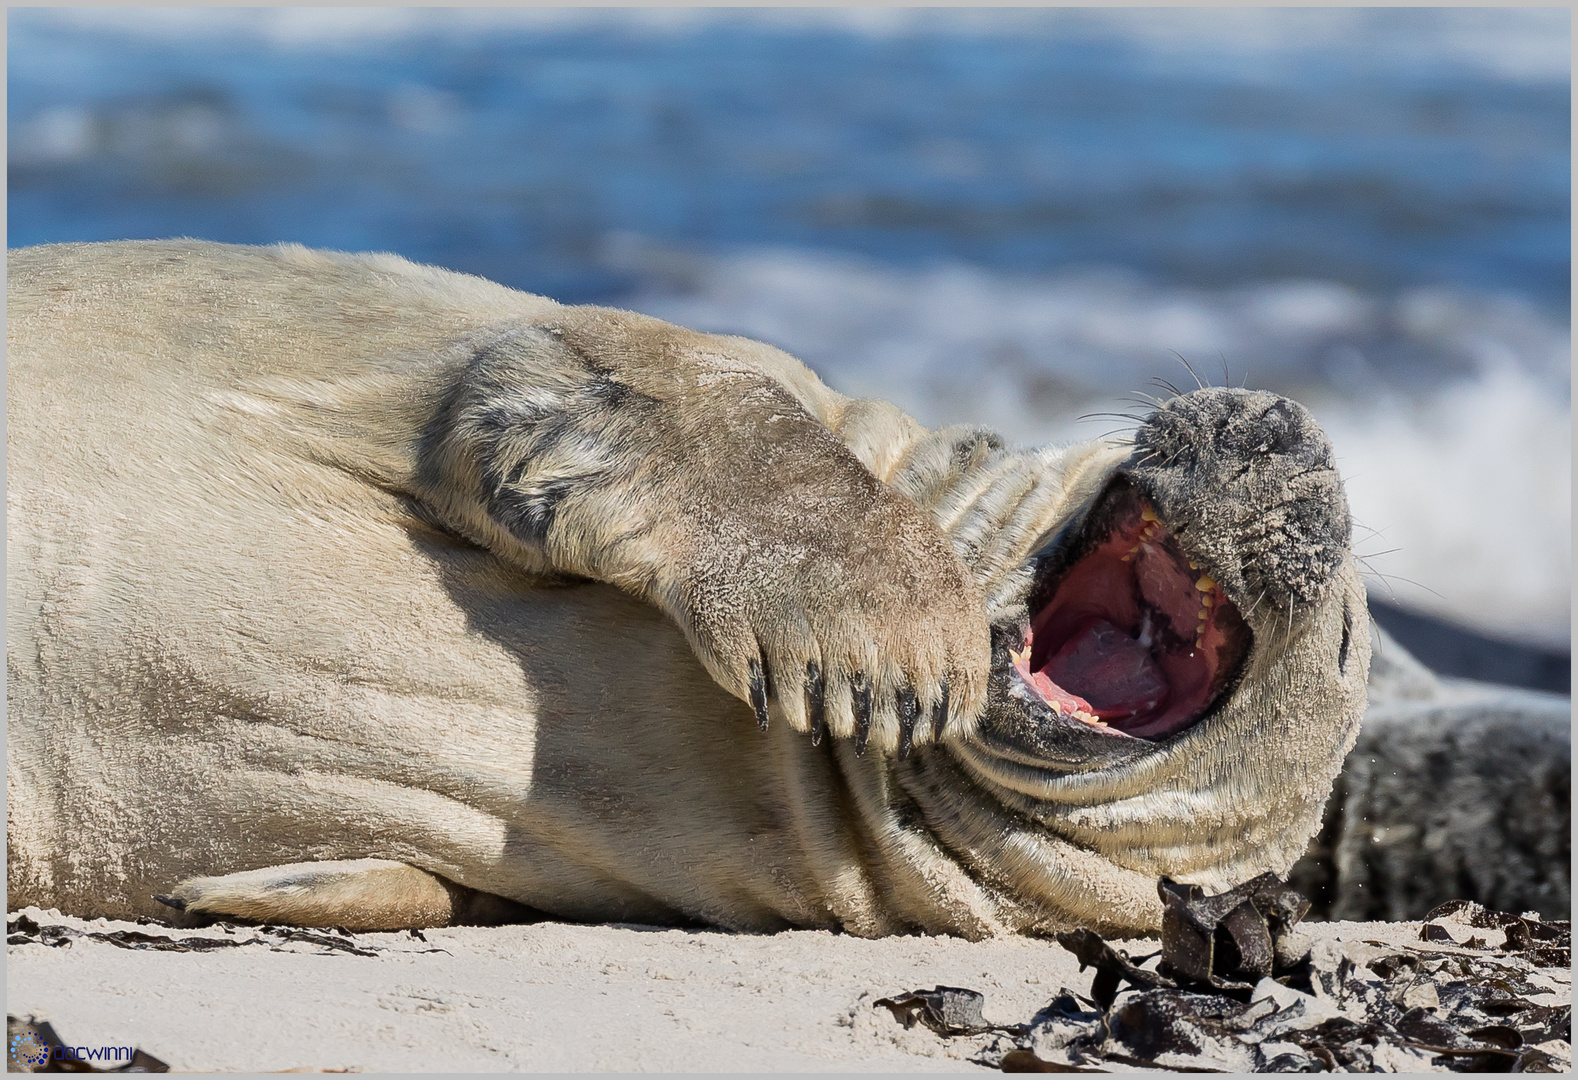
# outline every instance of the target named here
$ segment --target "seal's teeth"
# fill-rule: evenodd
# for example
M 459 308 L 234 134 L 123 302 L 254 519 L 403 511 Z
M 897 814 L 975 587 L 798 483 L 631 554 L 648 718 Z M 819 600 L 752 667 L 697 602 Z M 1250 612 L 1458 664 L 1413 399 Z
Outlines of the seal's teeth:
M 1202 574 L 1196 582 L 1195 587 L 1201 594 L 1201 607 L 1198 613 L 1198 623 L 1194 643 L 1196 649 L 1201 647 L 1212 610 L 1216 605 L 1220 597 L 1219 586 L 1209 574 Z
M 1141 519 L 1150 522 L 1155 522 L 1159 520 L 1157 515 L 1153 508 L 1144 505 L 1141 510 Z

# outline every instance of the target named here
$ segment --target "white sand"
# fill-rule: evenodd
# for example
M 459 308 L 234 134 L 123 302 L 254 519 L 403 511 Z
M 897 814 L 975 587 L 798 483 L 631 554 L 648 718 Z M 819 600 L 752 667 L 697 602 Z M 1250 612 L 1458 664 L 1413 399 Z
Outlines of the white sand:
M 874 999 L 943 983 L 984 992 L 989 1022 L 1024 1023 L 1064 985 L 1085 993 L 1091 977 L 1056 942 L 1018 938 L 973 943 L 954 938 L 900 937 L 873 941 L 809 930 L 768 936 L 546 923 L 498 928 L 454 928 L 425 931 L 426 945 L 404 934 L 358 934 L 354 943 L 387 950 L 364 958 L 295 942 L 276 952 L 262 946 L 183 953 L 130 950 L 81 938 L 67 948 L 31 944 L 8 947 L 8 1013 L 51 1021 L 66 1044 L 137 1046 L 183 1071 L 255 1071 L 350 1068 L 360 1071 L 984 1071 L 967 1060 L 979 1039 L 942 1039 L 922 1027 L 905 1031 Z M 224 936 L 223 930 L 179 931 L 25 909 L 35 921 L 93 931 L 138 930 L 176 936 Z M 1312 925 L 1317 934 L 1353 939 L 1414 937 L 1418 924 L 1345 924 Z M 1155 943 L 1133 942 L 1129 952 L 1154 952 Z

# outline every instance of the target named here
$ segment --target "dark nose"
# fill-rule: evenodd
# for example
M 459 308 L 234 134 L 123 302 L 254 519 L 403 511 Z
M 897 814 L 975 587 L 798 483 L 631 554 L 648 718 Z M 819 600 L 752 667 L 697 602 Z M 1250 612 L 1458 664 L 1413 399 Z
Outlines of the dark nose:
M 1220 457 L 1238 463 L 1262 456 L 1284 457 L 1309 467 L 1332 467 L 1332 450 L 1330 442 L 1303 405 L 1269 392 L 1213 387 L 1178 396 L 1159 408 L 1141 427 L 1135 436 L 1136 448 L 1147 447 L 1164 457 L 1203 464 Z
M 1269 392 L 1208 387 L 1170 400 L 1147 419 L 1136 432 L 1134 457 L 1126 471 L 1184 543 L 1204 558 L 1228 592 L 1241 587 L 1240 603 L 1258 604 L 1262 598 L 1277 606 L 1315 601 L 1347 554 L 1351 538 L 1351 518 L 1329 441 L 1305 407 Z

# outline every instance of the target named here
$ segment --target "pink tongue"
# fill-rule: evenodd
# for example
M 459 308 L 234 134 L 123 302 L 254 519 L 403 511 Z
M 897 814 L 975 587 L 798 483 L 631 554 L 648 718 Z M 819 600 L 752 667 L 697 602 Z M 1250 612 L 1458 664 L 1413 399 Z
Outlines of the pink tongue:
M 1068 641 L 1041 669 L 1056 684 L 1086 699 L 1097 716 L 1104 720 L 1121 719 L 1152 711 L 1166 698 L 1168 688 L 1148 649 L 1106 620 L 1094 619 Z

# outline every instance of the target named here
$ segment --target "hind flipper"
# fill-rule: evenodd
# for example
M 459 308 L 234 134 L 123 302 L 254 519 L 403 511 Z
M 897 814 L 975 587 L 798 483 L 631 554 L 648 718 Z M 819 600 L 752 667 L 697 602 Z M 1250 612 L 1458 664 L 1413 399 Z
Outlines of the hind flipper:
M 287 864 L 220 876 L 188 878 L 170 893 L 154 899 L 180 913 L 177 922 L 190 926 L 227 918 L 304 927 L 338 927 L 364 931 L 435 927 L 460 924 L 491 925 L 531 919 L 530 909 L 498 896 L 466 887 L 408 864 L 384 859 L 362 859 Z

